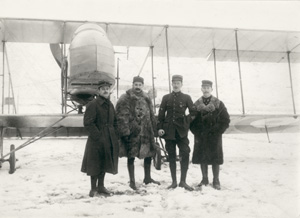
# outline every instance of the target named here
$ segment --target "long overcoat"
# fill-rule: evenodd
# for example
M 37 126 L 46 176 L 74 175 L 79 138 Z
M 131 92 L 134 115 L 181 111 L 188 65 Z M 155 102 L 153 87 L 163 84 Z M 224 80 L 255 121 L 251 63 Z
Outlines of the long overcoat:
M 213 96 L 212 96 L 210 101 L 208 105 L 204 105 L 202 97 L 197 100 L 194 104 L 195 109 L 197 110 L 195 119 L 191 122 L 190 127 L 191 130 L 194 135 L 194 148 L 193 152 L 192 163 L 197 164 L 209 164 L 207 165 L 216 164 L 220 165 L 224 163 L 223 154 L 222 135 L 229 126 L 230 118 L 226 108 L 223 102 Z
M 88 132 L 88 137 L 83 158 L 81 171 L 91 176 L 97 175 L 103 172 L 114 174 L 117 174 L 118 170 L 118 160 L 119 146 L 118 141 L 117 122 L 115 114 L 114 106 L 109 100 L 99 96 L 87 104 L 85 113 L 84 118 L 84 124 L 85 128 Z
M 122 157 L 129 157 L 127 158 L 137 157 L 141 159 L 154 156 L 155 152 L 155 142 L 154 138 L 156 131 L 156 119 L 154 115 L 153 109 L 152 102 L 148 95 L 145 92 L 137 93 L 132 89 L 129 89 L 120 97 L 116 105 L 116 111 L 118 123 L 118 129 L 121 140 L 120 141 L 120 149 L 119 156 Z M 128 141 L 123 141 L 124 137 L 128 137 Z

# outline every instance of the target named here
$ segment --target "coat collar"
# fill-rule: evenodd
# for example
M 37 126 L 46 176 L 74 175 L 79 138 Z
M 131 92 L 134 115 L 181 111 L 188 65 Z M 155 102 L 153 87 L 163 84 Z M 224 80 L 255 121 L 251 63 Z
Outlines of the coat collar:
M 141 97 L 146 98 L 148 97 L 144 91 L 140 92 L 141 93 L 137 93 L 132 89 L 127 90 L 126 92 L 129 96 L 133 98 L 137 98 Z
M 103 97 L 98 95 L 97 98 L 96 98 L 100 105 L 101 105 L 105 103 L 109 104 L 109 99 L 107 99 Z
M 175 96 L 179 96 L 182 92 L 181 91 L 177 92 L 172 91 L 172 95 Z
M 211 95 L 210 97 L 211 97 L 210 101 L 209 101 L 208 105 L 205 105 L 203 101 L 203 98 L 201 97 L 195 102 L 195 106 L 197 110 L 197 111 L 204 112 L 212 112 L 217 109 L 218 109 L 220 104 L 220 100 L 217 98 Z

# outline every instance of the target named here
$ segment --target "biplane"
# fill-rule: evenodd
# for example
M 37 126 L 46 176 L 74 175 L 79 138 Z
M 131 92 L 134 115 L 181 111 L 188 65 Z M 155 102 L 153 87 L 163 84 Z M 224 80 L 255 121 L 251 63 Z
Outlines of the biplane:
M 150 25 L 137 24 L 57 20 L 0 18 L 0 54 L 2 58 L 1 74 L 2 84 L 2 113 L 0 117 L 0 167 L 3 161 L 9 161 L 11 166 L 10 173 L 15 171 L 15 152 L 33 142 L 45 136 L 64 129 L 63 134 L 69 135 L 73 128 L 83 128 L 82 109 L 86 103 L 92 99 L 97 92 L 97 85 L 99 81 L 106 80 L 112 83 L 117 90 L 119 90 L 119 67 L 115 67 L 116 60 L 114 46 L 133 47 L 141 47 L 150 48 L 147 57 L 151 58 L 152 88 L 155 94 L 154 57 L 165 57 L 167 65 L 166 74 L 166 85 L 171 92 L 171 72 L 170 57 L 201 58 L 213 63 L 214 89 L 218 98 L 220 83 L 218 79 L 218 72 L 217 63 L 226 61 L 235 62 L 238 70 L 238 83 L 240 90 L 241 114 L 231 114 L 231 123 L 227 133 L 266 133 L 270 131 L 285 132 L 283 131 L 298 132 L 300 124 L 295 101 L 293 73 L 292 65 L 300 63 L 300 32 L 292 31 L 281 31 L 259 30 L 214 28 L 191 26 Z M 10 77 L 6 46 L 13 43 L 40 43 L 49 44 L 53 57 L 60 68 L 61 82 L 61 114 L 18 114 L 15 109 L 13 114 L 5 114 L 4 106 L 7 92 L 5 86 L 5 77 Z M 248 114 L 244 102 L 244 94 L 241 62 L 286 63 L 286 74 L 289 82 L 291 107 L 293 113 L 283 114 Z M 13 144 L 9 153 L 3 156 L 3 139 L 8 129 L 15 129 L 17 135 L 22 135 L 22 130 L 32 135 L 27 142 L 16 148 Z M 28 132 L 28 129 L 42 130 L 35 132 Z M 14 94 L 11 83 L 9 93 Z M 8 99 L 14 101 L 14 96 Z M 156 99 L 153 95 L 154 106 Z M 70 113 L 75 110 L 79 113 Z

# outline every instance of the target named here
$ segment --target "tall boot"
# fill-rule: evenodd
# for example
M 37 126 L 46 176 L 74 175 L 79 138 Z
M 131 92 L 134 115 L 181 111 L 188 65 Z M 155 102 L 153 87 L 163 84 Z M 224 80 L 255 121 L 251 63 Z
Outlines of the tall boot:
M 99 174 L 98 179 L 98 193 L 101 194 L 109 195 L 112 193 L 108 191 L 104 186 L 104 182 L 105 172 L 103 172 Z
M 89 193 L 90 198 L 91 197 L 94 197 L 97 192 L 97 186 L 96 188 L 97 182 L 97 178 L 98 180 L 97 176 L 90 176 L 91 185 L 91 189 Z
M 176 170 L 176 160 L 172 160 L 172 161 L 170 159 L 169 165 L 171 174 L 172 182 L 172 183 L 169 187 L 168 185 L 168 189 L 172 189 L 171 188 L 173 189 L 177 187 L 177 183 Z
M 200 186 L 205 185 L 205 186 L 209 184 L 208 175 L 208 165 L 206 164 L 200 164 L 200 166 L 202 174 L 202 180 L 198 186 Z
M 218 190 L 222 189 L 221 188 L 219 178 L 219 165 L 215 164 L 213 166 L 212 164 L 213 178 L 214 176 L 213 181 L 213 187 Z
M 160 185 L 160 182 L 156 181 L 151 178 L 151 157 L 148 157 L 144 159 L 144 174 L 145 176 L 143 181 L 146 185 L 150 183 L 154 183 L 155 184 Z
M 182 160 L 180 161 L 181 167 L 181 179 L 179 185 L 179 187 L 182 187 L 189 191 L 193 191 L 194 189 L 187 184 L 186 183 L 186 179 L 188 168 L 189 161 L 189 157 L 188 156 L 186 157 L 182 157 Z
M 131 159 L 128 159 L 127 165 L 129 174 L 130 182 L 130 186 L 133 190 L 137 190 L 137 188 L 135 184 L 135 180 L 134 167 L 134 158 L 129 158 Z

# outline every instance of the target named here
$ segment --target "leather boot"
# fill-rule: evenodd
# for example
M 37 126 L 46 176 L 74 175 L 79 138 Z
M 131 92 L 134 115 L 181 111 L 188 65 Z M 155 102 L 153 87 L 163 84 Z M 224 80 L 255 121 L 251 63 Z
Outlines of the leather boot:
M 89 195 L 90 197 L 94 197 L 97 192 L 97 186 L 96 188 L 97 182 L 97 178 L 98 180 L 97 176 L 90 176 L 91 184 L 91 191 L 90 189 Z
M 148 157 L 144 159 L 144 174 L 145 176 L 143 181 L 146 185 L 150 183 L 154 183 L 155 184 L 160 185 L 160 182 L 156 181 L 151 178 L 151 157 Z
M 213 166 L 212 164 L 213 177 L 214 175 L 213 182 L 213 188 L 217 189 L 215 190 L 220 190 L 221 188 L 219 178 L 219 165 L 214 164 Z
M 182 187 L 189 191 L 193 191 L 194 189 L 187 184 L 186 183 L 186 177 L 188 169 L 189 159 L 189 157 L 182 157 L 182 159 L 180 163 L 181 165 L 181 179 L 179 185 L 179 187 Z
M 132 159 L 128 159 L 128 161 L 127 165 L 129 174 L 130 184 L 129 186 L 134 190 L 137 190 L 137 188 L 135 184 L 135 180 L 134 167 L 134 158 Z
M 103 172 L 104 173 L 100 173 L 98 177 L 98 193 L 100 194 L 111 195 L 111 191 L 110 193 L 104 186 L 104 181 L 105 173 Z
M 198 186 L 199 187 L 203 185 L 205 185 L 205 186 L 209 184 L 208 175 L 208 165 L 206 164 L 202 164 L 200 165 L 202 174 L 202 180 Z
M 169 187 L 168 185 L 168 189 L 172 189 L 171 188 L 173 189 L 177 187 L 177 183 L 176 170 L 176 161 L 174 160 L 175 161 L 170 161 L 169 164 L 171 175 L 172 179 L 172 183 Z

